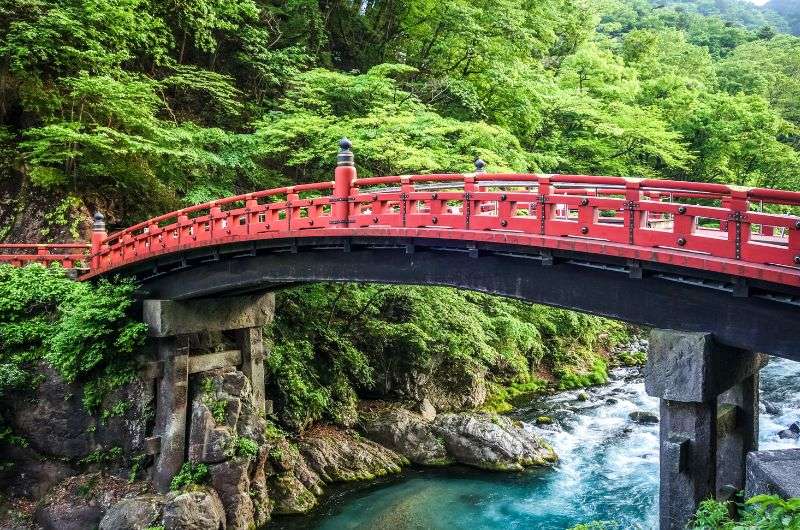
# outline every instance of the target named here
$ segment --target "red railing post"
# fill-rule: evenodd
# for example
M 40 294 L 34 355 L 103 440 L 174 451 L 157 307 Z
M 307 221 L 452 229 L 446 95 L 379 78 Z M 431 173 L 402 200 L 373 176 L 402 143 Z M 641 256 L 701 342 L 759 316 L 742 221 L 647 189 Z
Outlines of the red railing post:
M 93 224 L 91 240 L 91 269 L 97 269 L 100 265 L 100 252 L 104 241 L 107 237 L 106 225 L 105 224 L 104 217 L 100 212 L 96 212 L 93 217 Z
M 628 229 L 628 244 L 632 245 L 637 243 L 636 239 L 636 235 L 642 224 L 642 212 L 639 204 L 642 199 L 641 186 L 641 181 L 637 179 L 627 178 L 625 184 L 625 222 Z
M 351 150 L 352 144 L 347 138 L 342 138 L 339 143 L 340 150 L 337 156 L 337 166 L 335 170 L 335 177 L 333 193 L 331 214 L 332 218 L 330 222 L 333 228 L 347 228 L 350 222 L 349 218 L 350 214 L 351 190 L 352 184 L 356 178 L 357 174 L 354 162 L 354 156 Z
M 732 257 L 738 260 L 742 258 L 742 249 L 750 240 L 750 225 L 747 213 L 749 209 L 748 193 L 746 189 L 732 189 L 729 201 L 723 200 L 723 204 L 727 204 L 728 214 L 728 221 L 726 229 L 728 233 L 729 242 L 733 242 L 733 255 L 728 257 Z
M 549 175 L 542 175 L 537 177 L 538 189 L 538 195 L 537 214 L 539 222 L 539 235 L 545 235 L 547 231 L 548 198 L 552 191 L 551 184 L 551 180 Z

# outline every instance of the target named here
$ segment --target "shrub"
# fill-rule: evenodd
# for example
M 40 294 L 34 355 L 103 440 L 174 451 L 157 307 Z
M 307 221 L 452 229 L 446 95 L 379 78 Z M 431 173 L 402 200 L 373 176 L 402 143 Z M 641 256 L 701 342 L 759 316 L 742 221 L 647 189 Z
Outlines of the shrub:
M 170 490 L 179 490 L 188 486 L 196 485 L 200 485 L 206 482 L 209 475 L 209 471 L 207 465 L 200 463 L 196 464 L 188 462 L 185 462 L 178 473 L 173 477 L 170 486 Z
M 729 504 L 710 499 L 702 502 L 689 526 L 690 530 L 771 530 L 800 528 L 800 498 L 785 500 L 777 496 L 765 495 L 760 495 L 751 498 L 739 506 L 738 521 L 730 518 L 729 511 Z
M 591 364 L 596 349 L 608 348 L 627 338 L 628 330 L 624 325 L 599 318 L 463 290 L 435 287 L 317 284 L 278 292 L 275 320 L 268 333 L 274 344 L 268 362 L 272 395 L 276 396 L 278 418 L 288 427 L 300 429 L 321 418 L 343 423 L 353 414 L 356 395 L 372 392 L 377 373 L 382 378 L 393 373 L 430 371 L 437 366 L 450 366 L 470 372 L 485 373 L 496 386 L 488 408 L 497 411 L 508 410 L 508 400 L 519 394 L 537 391 L 539 387 L 536 371 L 545 368 L 571 368 L 588 366 L 589 374 L 575 369 L 575 377 L 581 377 L 580 386 L 605 382 L 605 364 Z
M 37 363 L 45 359 L 67 382 L 84 381 L 84 403 L 88 410 L 95 411 L 107 394 L 131 380 L 135 374 L 134 354 L 146 335 L 146 326 L 129 318 L 127 313 L 131 306 L 135 285 L 129 281 L 74 282 L 57 264 L 48 268 L 33 264 L 22 269 L 0 264 L 0 397 L 13 389 L 35 385 L 41 375 L 37 369 Z

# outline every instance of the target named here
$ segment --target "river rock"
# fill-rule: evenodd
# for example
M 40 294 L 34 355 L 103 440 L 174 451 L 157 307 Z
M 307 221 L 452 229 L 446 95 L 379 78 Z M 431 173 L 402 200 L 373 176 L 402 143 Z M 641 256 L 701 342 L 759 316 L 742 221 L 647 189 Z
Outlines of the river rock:
M 305 434 L 299 444 L 299 451 L 309 467 L 323 480 L 328 483 L 361 480 L 370 480 L 378 476 L 399 472 L 402 466 L 409 463 L 408 459 L 392 450 L 367 439 L 361 438 L 330 427 L 316 427 Z
M 786 429 L 778 432 L 778 436 L 782 439 L 800 439 L 800 422 L 795 422 Z
M 402 455 L 415 464 L 424 465 L 445 465 L 455 462 L 448 455 L 442 438 L 436 435 L 430 423 L 422 415 L 400 408 L 388 408 L 362 412 L 360 424 L 367 437 L 392 450 Z
M 637 411 L 629 413 L 629 417 L 633 422 L 641 424 L 655 424 L 659 423 L 659 418 L 657 414 L 651 412 L 645 411 Z
M 443 439 L 448 455 L 457 462 L 483 469 L 516 471 L 528 466 L 539 465 L 549 465 L 557 460 L 557 456 L 551 447 L 539 437 L 525 429 L 522 423 L 513 421 L 506 417 L 492 414 L 466 413 L 456 414 L 440 414 L 433 423 L 434 432 Z
M 215 490 L 205 489 L 183 492 L 173 492 L 168 495 L 165 503 L 163 521 L 165 530 L 226 530 L 226 515 L 221 501 Z
M 764 412 L 771 415 L 780 415 L 781 411 L 780 407 L 766 400 L 762 400 L 762 404 L 764 407 Z
M 123 499 L 109 508 L 100 523 L 99 530 L 144 530 L 158 525 L 162 515 L 164 500 L 164 496 L 153 494 Z
M 227 528 L 231 530 L 244 530 L 268 521 L 271 505 L 267 491 L 265 472 L 264 468 L 267 458 L 266 422 L 259 413 L 249 379 L 240 371 L 233 368 L 226 368 L 206 372 L 193 387 L 192 414 L 189 432 L 188 452 L 190 461 L 209 464 L 211 483 L 224 507 Z M 242 454 L 239 445 L 246 440 L 259 448 L 256 454 Z M 215 418 L 212 409 L 224 410 L 224 416 Z
M 209 467 L 209 471 L 212 486 L 219 496 L 225 511 L 227 527 L 232 530 L 246 530 L 254 524 L 254 507 L 250 495 L 250 475 L 249 470 L 251 458 L 238 457 Z
M 275 503 L 272 513 L 289 515 L 306 513 L 317 505 L 317 500 L 314 494 L 306 488 L 304 484 L 291 472 L 285 472 L 278 475 L 271 480 L 271 493 Z
M 35 522 L 45 530 L 84 530 L 88 528 L 97 528 L 106 511 L 124 497 L 129 495 L 135 491 L 136 486 L 128 484 L 124 479 L 99 473 L 93 473 L 68 478 L 53 488 L 40 502 L 34 514 Z

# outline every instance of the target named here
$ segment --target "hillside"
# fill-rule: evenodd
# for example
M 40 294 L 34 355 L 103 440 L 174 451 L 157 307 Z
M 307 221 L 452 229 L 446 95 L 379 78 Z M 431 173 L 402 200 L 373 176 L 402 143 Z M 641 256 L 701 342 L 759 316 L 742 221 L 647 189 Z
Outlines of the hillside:
M 776 14 L 777 9 L 772 10 L 761 8 L 746 0 L 650 0 L 654 6 L 678 6 L 690 12 L 707 16 L 718 17 L 726 22 L 739 25 L 752 29 L 756 29 L 766 26 L 770 26 L 781 32 L 789 32 L 789 25 L 782 14 Z M 794 0 L 776 0 L 787 4 L 798 3 Z
M 791 28 L 792 33 L 796 35 L 800 35 L 800 3 L 796 0 L 771 0 L 763 7 L 767 10 L 773 11 L 779 14 L 785 19 L 786 19 Z

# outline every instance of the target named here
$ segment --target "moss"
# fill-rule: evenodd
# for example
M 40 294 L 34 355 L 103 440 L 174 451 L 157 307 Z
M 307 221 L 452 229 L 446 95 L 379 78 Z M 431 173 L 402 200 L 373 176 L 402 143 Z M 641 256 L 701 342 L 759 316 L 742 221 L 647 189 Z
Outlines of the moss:
M 622 366 L 632 367 L 641 366 L 645 364 L 647 359 L 647 355 L 646 352 L 639 351 L 637 352 L 624 352 L 617 355 L 617 359 Z
M 592 363 L 591 367 L 588 371 L 582 372 L 575 371 L 574 368 L 564 368 L 559 371 L 559 383 L 558 388 L 561 390 L 569 390 L 604 384 L 608 382 L 607 364 L 602 358 L 595 358 Z
M 553 424 L 553 420 L 551 417 L 542 415 L 536 418 L 536 420 L 537 424 L 542 425 L 549 425 Z
M 534 378 L 526 382 L 518 382 L 505 386 L 497 384 L 490 384 L 489 389 L 489 396 L 481 408 L 481 411 L 500 414 L 514 409 L 512 402 L 519 399 L 543 392 L 548 388 L 548 383 L 542 379 Z

